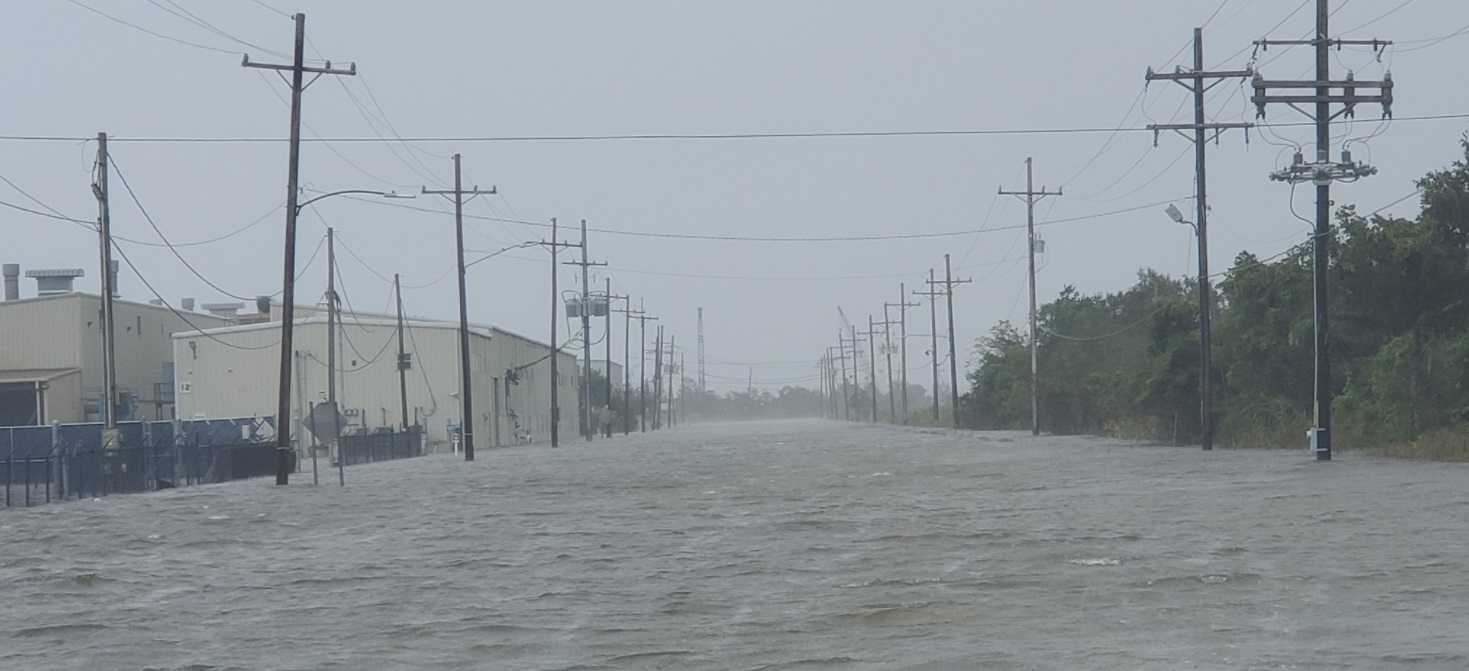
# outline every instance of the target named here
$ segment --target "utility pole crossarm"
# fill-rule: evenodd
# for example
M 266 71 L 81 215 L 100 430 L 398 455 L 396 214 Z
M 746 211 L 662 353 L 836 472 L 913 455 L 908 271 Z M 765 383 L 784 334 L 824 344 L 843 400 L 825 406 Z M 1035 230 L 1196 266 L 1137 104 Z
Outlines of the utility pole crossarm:
M 1291 166 L 1270 175 L 1271 179 L 1296 184 L 1312 183 L 1316 190 L 1316 206 L 1312 245 L 1314 335 L 1313 426 L 1309 432 L 1311 448 L 1319 462 L 1332 459 L 1332 416 L 1333 394 L 1330 348 L 1331 334 L 1328 272 L 1331 264 L 1330 241 L 1332 226 L 1331 186 L 1334 181 L 1355 179 L 1375 173 L 1377 169 L 1352 160 L 1350 152 L 1343 149 L 1340 162 L 1331 161 L 1331 121 L 1342 116 L 1353 118 L 1356 105 L 1364 102 L 1382 104 L 1384 119 L 1391 119 L 1393 83 L 1390 71 L 1379 81 L 1357 80 L 1350 71 L 1344 79 L 1332 79 L 1331 74 L 1331 46 L 1369 45 L 1379 54 L 1391 41 L 1331 39 L 1329 31 L 1331 12 L 1329 0 L 1316 0 L 1315 37 L 1310 40 L 1260 40 L 1254 44 L 1263 49 L 1273 45 L 1303 44 L 1315 47 L 1315 75 L 1308 80 L 1268 80 L 1257 74 L 1253 80 L 1254 94 L 1250 100 L 1257 106 L 1257 118 L 1264 118 L 1267 105 L 1273 103 L 1286 104 L 1311 119 L 1315 127 L 1315 161 L 1308 164 L 1298 149 Z M 1362 89 L 1376 90 L 1372 96 L 1359 93 Z M 1272 94 L 1272 90 L 1292 92 L 1284 95 Z M 1332 105 L 1342 106 L 1333 113 Z
M 299 67 L 299 71 L 313 73 L 319 75 L 325 74 L 336 75 L 353 76 L 357 75 L 355 62 L 349 64 L 348 69 L 333 68 L 330 61 L 326 61 L 323 67 L 307 66 L 303 65 Z M 248 54 L 244 54 L 242 62 L 243 67 L 275 70 L 282 71 L 293 71 L 298 69 L 292 65 L 251 62 Z

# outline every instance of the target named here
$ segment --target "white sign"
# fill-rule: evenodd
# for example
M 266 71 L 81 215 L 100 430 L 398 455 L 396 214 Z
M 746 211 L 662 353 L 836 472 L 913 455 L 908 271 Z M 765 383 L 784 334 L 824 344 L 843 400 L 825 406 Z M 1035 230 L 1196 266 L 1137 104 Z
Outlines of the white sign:
M 178 392 L 181 394 L 186 394 L 191 393 L 192 389 L 192 381 L 181 381 L 178 385 Z

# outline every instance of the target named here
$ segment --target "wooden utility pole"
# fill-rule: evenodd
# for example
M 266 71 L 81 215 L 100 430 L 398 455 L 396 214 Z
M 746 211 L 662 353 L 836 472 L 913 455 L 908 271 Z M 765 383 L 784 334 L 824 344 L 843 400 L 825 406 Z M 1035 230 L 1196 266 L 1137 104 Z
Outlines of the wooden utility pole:
M 336 361 L 337 328 L 338 316 L 338 298 L 335 288 L 334 228 L 327 227 L 327 261 L 328 277 L 326 298 L 328 307 L 327 342 L 328 361 L 327 366 L 327 401 L 333 410 L 332 415 L 332 430 L 330 435 L 329 450 L 334 457 L 339 471 L 339 486 L 345 486 L 344 465 L 345 460 L 340 445 L 341 428 L 339 424 L 340 410 L 337 404 Z
M 1284 103 L 1305 114 L 1316 123 L 1316 162 L 1307 163 L 1298 151 L 1291 166 L 1271 175 L 1271 179 L 1295 184 L 1310 183 L 1316 185 L 1317 198 L 1313 245 L 1313 269 L 1315 332 L 1314 426 L 1311 430 L 1312 448 L 1318 461 L 1329 461 L 1332 456 L 1330 425 L 1332 404 L 1331 372 L 1329 355 L 1330 329 L 1327 273 L 1330 259 L 1331 223 L 1330 184 L 1337 180 L 1354 180 L 1377 173 L 1377 169 L 1352 160 L 1350 152 L 1343 150 L 1340 163 L 1330 161 L 1330 121 L 1339 116 L 1353 117 L 1358 103 L 1381 103 L 1383 118 L 1391 118 L 1393 83 L 1389 72 L 1381 81 L 1356 80 L 1350 71 L 1344 80 L 1332 81 L 1330 75 L 1331 48 L 1352 45 L 1369 45 L 1379 52 L 1392 43 L 1384 40 L 1347 40 L 1330 38 L 1328 27 L 1330 12 L 1328 0 L 1316 0 L 1316 37 L 1311 40 L 1261 40 L 1254 43 L 1261 49 L 1276 45 L 1311 45 L 1315 47 L 1316 77 L 1311 80 L 1267 80 L 1257 73 L 1252 81 L 1258 118 L 1264 118 L 1267 103 Z M 1311 95 L 1269 93 L 1273 89 L 1297 90 L 1314 89 Z M 1376 89 L 1376 95 L 1360 94 L 1361 89 Z M 1314 113 L 1306 112 L 1307 104 L 1314 104 Z M 1333 104 L 1342 105 L 1339 110 L 1332 112 Z
M 408 410 L 406 380 L 406 373 L 411 367 L 411 357 L 406 353 L 404 335 L 404 314 L 399 273 L 394 273 L 394 286 L 396 305 L 398 352 L 398 368 L 400 387 L 401 419 L 401 427 L 406 432 L 410 427 Z
M 551 424 L 550 431 L 552 447 L 559 447 L 559 420 L 560 416 L 558 371 L 559 345 L 557 333 L 561 307 L 558 286 L 558 267 L 557 256 L 561 247 L 580 247 L 580 243 L 570 243 L 560 242 L 557 236 L 557 219 L 553 217 L 551 221 L 552 236 L 549 242 L 542 240 L 535 244 L 548 248 L 551 252 L 550 277 L 551 296 L 550 305 L 550 344 Z
M 1027 222 L 1029 281 L 1029 329 L 1030 351 L 1031 387 L 1032 433 L 1037 437 L 1040 433 L 1039 410 L 1037 318 L 1036 277 L 1035 257 L 1037 244 L 1034 229 L 1034 212 L 1036 202 L 1048 196 L 1059 196 L 1064 195 L 1059 187 L 1054 193 L 1043 188 L 1039 191 L 1035 191 L 1033 176 L 1033 160 L 1029 156 L 1026 160 L 1026 171 L 1027 187 L 1024 192 L 999 190 L 999 195 L 1012 195 L 1023 197 L 1027 205 Z
M 876 325 L 872 315 L 869 315 L 869 328 L 865 334 L 868 338 L 869 350 L 869 368 L 871 399 L 871 423 L 875 424 L 878 420 L 878 399 L 876 371 L 875 365 L 876 359 L 876 349 L 875 345 Z
M 98 203 L 98 221 L 101 273 L 102 335 L 102 351 L 104 374 L 103 394 L 99 406 L 103 420 L 102 444 L 104 448 L 112 449 L 120 446 L 120 435 L 118 431 L 116 414 L 118 405 L 116 374 L 114 302 L 117 291 L 114 284 L 115 278 L 112 266 L 112 239 L 110 225 L 110 205 L 108 180 L 110 159 L 108 152 L 106 132 L 100 132 L 97 137 L 98 145 L 96 179 L 93 190 Z
M 640 307 L 636 313 L 630 313 L 628 317 L 640 321 L 640 399 L 639 418 L 640 432 L 648 431 L 647 410 L 647 388 L 648 384 L 646 371 L 647 357 L 648 352 L 646 348 L 646 321 L 655 321 L 659 318 L 647 316 L 641 298 Z
M 676 337 L 670 333 L 667 357 L 668 379 L 668 420 L 666 426 L 671 427 L 675 425 L 674 403 L 676 395 L 676 384 L 675 375 L 679 372 L 674 362 L 675 344 Z
M 933 418 L 936 426 L 940 419 L 938 345 L 937 340 L 937 316 L 936 300 L 942 293 L 933 288 L 937 283 L 934 276 L 934 270 L 930 269 L 928 283 L 930 290 L 926 292 L 913 292 L 914 295 L 927 297 L 930 302 L 931 324 L 931 347 L 930 351 L 931 359 L 933 392 Z
M 466 201 L 465 195 L 472 199 L 480 195 L 494 195 L 498 192 L 493 186 L 488 190 L 481 190 L 476 186 L 468 191 L 462 188 L 461 155 L 457 153 L 452 156 L 454 167 L 454 188 L 450 190 L 430 190 L 425 187 L 420 191 L 426 195 L 442 195 L 451 197 L 455 207 L 456 250 L 458 283 L 459 317 L 459 339 L 461 379 L 461 418 L 460 425 L 465 461 L 474 461 L 474 418 L 472 398 L 472 370 L 467 309 L 466 274 L 463 235 L 463 205 Z
M 580 266 L 582 271 L 582 287 L 579 306 L 579 315 L 582 329 L 583 361 L 582 383 L 579 387 L 582 399 L 580 405 L 581 425 L 581 433 L 587 441 L 591 441 L 595 432 L 592 420 L 591 383 L 591 359 L 589 266 L 606 266 L 606 262 L 592 262 L 588 260 L 586 219 L 581 219 L 581 242 L 578 246 L 581 250 L 581 261 L 565 261 L 566 265 Z
M 906 348 L 907 339 L 906 328 L 906 309 L 913 307 L 919 307 L 920 304 L 906 302 L 907 296 L 906 285 L 900 283 L 900 301 L 896 303 L 885 303 L 885 307 L 897 307 L 900 312 L 900 346 L 901 370 L 900 383 L 902 390 L 902 423 L 906 425 L 909 420 L 907 369 L 908 358 Z
M 883 350 L 885 355 L 889 406 L 889 418 L 891 422 L 897 422 L 897 405 L 892 363 L 893 347 L 891 341 L 891 327 L 901 322 L 891 320 L 888 311 L 893 305 L 885 302 L 884 307 L 884 320 L 880 322 L 874 322 L 874 326 L 882 326 L 884 339 Z
M 1205 123 L 1205 93 L 1223 80 L 1251 77 L 1250 70 L 1207 72 L 1204 67 L 1202 28 L 1194 28 L 1194 65 L 1191 72 L 1180 67 L 1172 73 L 1156 73 L 1149 67 L 1146 81 L 1171 80 L 1192 91 L 1194 102 L 1194 121 L 1190 124 L 1151 124 L 1156 147 L 1159 131 L 1172 130 L 1192 140 L 1195 146 L 1196 192 L 1195 230 L 1197 239 L 1200 339 L 1200 395 L 1201 445 L 1203 450 L 1212 450 L 1215 423 L 1212 396 L 1212 342 L 1211 313 L 1212 303 L 1209 273 L 1207 226 L 1208 213 L 1207 202 L 1206 147 L 1209 139 L 1217 139 L 1225 130 L 1233 128 L 1248 129 L 1254 125 L 1249 123 Z M 1184 134 L 1185 129 L 1193 131 L 1192 136 Z M 1213 138 L 1205 137 L 1213 132 Z
M 655 404 L 652 423 L 652 430 L 657 431 L 661 426 L 661 411 L 663 364 L 663 326 L 659 325 L 655 342 L 654 396 Z
M 291 100 L 285 235 L 282 304 L 282 337 L 280 347 L 279 389 L 276 422 L 277 444 L 277 464 L 276 485 L 287 485 L 292 467 L 290 426 L 291 406 L 290 401 L 293 349 L 296 224 L 299 213 L 298 198 L 301 114 L 302 93 L 311 82 L 303 82 L 304 72 L 315 73 L 312 83 L 323 74 L 356 76 L 355 62 L 345 70 L 332 68 L 329 60 L 321 67 L 304 66 L 305 15 L 297 12 L 294 16 L 295 28 L 293 61 L 291 65 L 252 63 L 246 54 L 241 65 L 245 67 L 291 72 Z
M 949 254 L 945 254 L 945 279 L 941 281 L 930 280 L 930 286 L 944 285 L 943 294 L 946 298 L 947 304 L 948 335 L 951 381 L 951 418 L 956 428 L 960 427 L 958 410 L 959 398 L 957 368 L 957 355 L 953 306 L 953 287 L 968 283 L 972 280 L 956 280 L 952 278 Z
M 641 325 L 643 313 L 641 310 L 632 310 L 629 296 L 621 296 L 628 308 L 617 311 L 625 314 L 624 352 L 624 404 L 623 413 L 624 435 L 630 435 L 631 418 L 630 373 L 630 323 L 634 318 L 638 318 Z M 645 343 L 640 343 L 640 353 L 645 345 Z

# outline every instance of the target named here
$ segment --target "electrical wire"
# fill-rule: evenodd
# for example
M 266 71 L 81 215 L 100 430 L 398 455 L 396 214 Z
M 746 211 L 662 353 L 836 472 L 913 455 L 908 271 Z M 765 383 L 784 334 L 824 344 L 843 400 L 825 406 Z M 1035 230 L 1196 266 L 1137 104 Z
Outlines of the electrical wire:
M 235 55 L 239 55 L 240 52 L 208 46 L 192 42 L 154 31 L 111 15 L 76 0 L 67 0 L 67 2 L 99 15 L 112 21 L 159 38 L 198 49 L 214 52 Z
M 123 172 L 110 154 L 106 158 L 139 211 L 172 254 L 197 278 L 213 289 L 225 295 L 238 300 L 249 301 L 250 298 L 227 291 L 211 281 L 190 264 L 168 239 L 144 207 L 129 183 Z
M 1103 340 L 1119 335 L 1147 322 L 1168 306 L 1164 305 L 1159 307 L 1141 319 L 1133 323 L 1111 332 L 1098 336 L 1090 336 L 1086 337 L 1065 335 L 1054 331 L 1038 323 L 1036 327 L 1038 331 L 1060 339 L 1075 342 L 1091 342 Z
M 1404 49 L 1395 49 L 1400 53 L 1408 53 L 1432 47 L 1449 39 L 1469 33 L 1469 24 L 1452 33 L 1440 37 L 1424 39 L 1403 41 L 1396 41 L 1397 44 L 1412 44 L 1419 45 Z
M 878 138 L 925 137 L 1062 135 L 1112 133 L 1152 133 L 1146 126 L 1119 129 L 1104 127 L 1073 127 L 873 131 L 786 132 L 746 133 L 581 135 L 507 136 L 417 136 L 404 138 L 404 142 L 433 143 L 632 141 L 663 140 L 708 140 Z M 116 137 L 109 136 L 109 142 L 121 143 L 192 144 L 281 144 L 289 142 L 288 138 L 270 137 L 225 137 L 221 136 L 175 137 L 156 136 Z M 95 138 L 55 135 L 0 135 L 0 141 L 81 143 Z M 323 143 L 332 144 L 367 144 L 384 142 L 381 138 L 356 136 L 300 138 L 303 144 Z M 1469 119 L 1469 113 L 1443 113 L 1398 117 L 1394 119 L 1399 122 L 1421 122 Z M 1313 121 L 1256 124 L 1260 127 L 1292 128 L 1317 126 Z M 1469 32 L 1467 25 L 1463 30 L 1439 40 Z M 1345 120 L 1333 120 L 1331 124 L 1345 124 Z
M 248 351 L 254 351 L 279 348 L 280 340 L 267 345 L 254 347 L 235 344 L 219 338 L 200 328 L 172 306 L 153 286 L 130 259 L 121 247 L 114 247 L 123 261 L 133 272 L 155 298 L 167 309 L 192 329 L 196 333 L 225 346 L 234 349 Z
M 784 237 L 762 236 L 736 236 L 660 233 L 621 230 L 589 227 L 587 231 L 613 235 L 662 239 L 697 240 L 724 242 L 793 243 L 856 242 L 871 242 L 954 237 L 996 232 L 1025 227 L 1021 225 L 974 230 L 873 236 L 836 236 L 822 237 L 800 236 Z M 1173 199 L 1122 209 L 1048 221 L 1037 225 L 1046 225 L 1102 218 L 1164 205 L 1180 199 Z M 394 207 L 438 214 L 433 210 L 386 201 L 362 199 L 353 199 L 381 206 Z M 517 221 L 528 225 L 550 227 L 549 223 Z M 492 219 L 484 216 L 466 214 L 464 218 Z
M 174 9 L 167 8 L 157 0 L 148 0 L 154 7 L 223 38 L 254 49 L 278 58 L 289 59 L 290 55 L 263 47 L 240 39 L 220 29 L 199 17 L 171 0 L 166 0 Z

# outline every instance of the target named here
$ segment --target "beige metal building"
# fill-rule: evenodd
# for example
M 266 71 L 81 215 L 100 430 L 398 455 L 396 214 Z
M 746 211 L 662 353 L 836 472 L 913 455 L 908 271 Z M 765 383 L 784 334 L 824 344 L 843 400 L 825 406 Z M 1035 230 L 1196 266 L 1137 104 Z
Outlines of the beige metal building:
M 101 296 L 68 291 L 19 299 L 17 290 L 6 294 L 15 298 L 0 303 L 0 426 L 9 426 L 100 421 L 104 382 L 101 305 Z M 172 417 L 172 334 L 196 328 L 209 329 L 229 325 L 230 320 L 199 313 L 118 299 L 114 301 L 116 369 L 121 408 L 119 419 L 166 419 Z
M 177 335 L 173 344 L 179 417 L 210 417 L 275 416 L 278 402 L 280 323 L 261 315 L 241 315 L 242 325 Z M 476 448 L 516 444 L 527 437 L 534 442 L 548 441 L 550 424 L 549 346 L 495 327 L 471 327 L 471 366 Z M 403 421 L 403 399 L 397 365 L 398 333 L 395 321 L 384 316 L 342 314 L 337 337 L 337 399 L 349 423 L 349 430 L 399 426 Z M 416 319 L 405 322 L 404 347 L 412 362 L 405 379 L 408 422 L 423 424 L 431 451 L 453 450 L 451 429 L 461 422 L 459 345 L 457 324 Z M 328 347 L 327 318 L 318 314 L 295 319 L 292 436 L 309 438 L 300 425 L 313 404 L 327 399 Z M 558 357 L 562 435 L 576 435 L 579 379 L 574 355 L 564 352 Z M 303 306 L 298 314 L 311 315 L 317 310 Z

